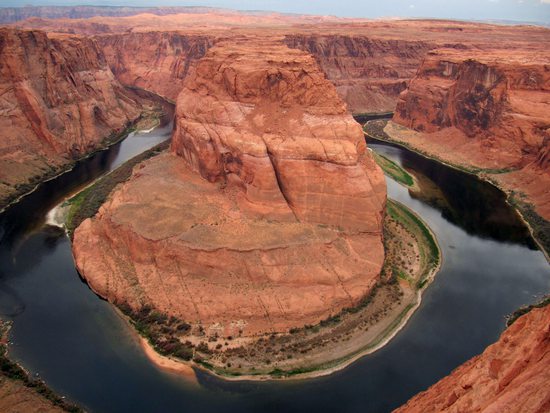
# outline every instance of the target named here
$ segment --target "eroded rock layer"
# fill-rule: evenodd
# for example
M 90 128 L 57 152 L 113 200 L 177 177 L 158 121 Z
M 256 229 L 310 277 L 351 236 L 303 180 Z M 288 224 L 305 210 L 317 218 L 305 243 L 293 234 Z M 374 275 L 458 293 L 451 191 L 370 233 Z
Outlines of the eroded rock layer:
M 296 35 L 287 35 L 285 40 L 289 47 L 302 49 L 312 54 L 316 59 L 329 80 L 334 83 L 339 94 L 347 104 L 352 113 L 389 112 L 394 110 L 399 95 L 407 86 L 408 82 L 414 75 L 421 61 L 428 50 L 434 46 L 430 43 L 419 41 L 410 41 L 403 39 L 383 39 L 354 35 Z
M 501 413 L 524 412 L 542 413 L 550 411 L 550 389 L 547 385 L 550 381 L 550 305 L 540 309 L 535 309 L 520 318 L 505 331 L 497 342 L 489 347 L 480 355 L 468 361 L 426 391 L 418 394 L 403 406 L 395 411 L 396 413 L 465 412 L 497 412 Z
M 214 40 L 206 35 L 196 35 L 182 34 L 175 32 L 145 32 L 129 33 L 101 36 L 95 38 L 102 48 L 111 69 L 117 78 L 122 84 L 139 87 L 158 94 L 172 100 L 176 99 L 183 86 L 183 81 L 191 68 L 198 59 L 202 58 Z
M 274 39 L 232 39 L 218 44 L 209 50 L 185 82 L 177 103 L 177 117 L 171 152 L 146 162 L 136 169 L 131 179 L 115 191 L 96 217 L 86 221 L 76 230 L 73 245 L 77 266 L 94 290 L 111 301 L 128 304 L 135 309 L 148 304 L 163 312 L 205 327 L 208 332 L 245 335 L 285 330 L 316 322 L 358 302 L 377 282 L 384 256 L 381 235 L 382 218 L 386 195 L 383 175 L 366 149 L 360 126 L 354 122 L 331 84 L 325 78 L 312 56 L 289 48 Z
M 247 205 L 263 214 L 291 219 L 294 214 L 298 220 L 336 226 L 355 231 L 379 232 L 381 225 L 380 209 L 385 199 L 385 184 L 366 149 L 360 126 L 347 114 L 346 107 L 310 55 L 287 47 L 271 40 L 234 39 L 212 49 L 200 63 L 178 98 L 177 110 L 178 118 L 172 146 L 175 152 L 186 160 L 190 166 L 209 181 L 243 188 Z
M 33 182 L 100 146 L 103 140 L 114 132 L 123 130 L 127 123 L 140 115 L 140 104 L 130 97 L 114 77 L 96 43 L 89 39 L 65 36 L 48 37 L 44 32 L 7 29 L 0 29 L 0 128 L 2 132 L 0 143 L 0 206 L 21 191 L 20 186 Z
M 449 162 L 465 166 L 500 173 L 494 178 L 509 189 L 524 192 L 537 207 L 541 215 L 550 220 L 550 171 L 547 160 L 550 136 L 550 54 L 540 51 L 516 51 L 511 55 L 501 51 L 486 52 L 440 50 L 429 53 L 407 90 L 401 95 L 392 121 L 418 132 L 413 134 L 390 125 L 388 132 L 392 135 L 403 137 L 414 145 Z M 511 174 L 501 174 L 510 171 L 516 171 Z

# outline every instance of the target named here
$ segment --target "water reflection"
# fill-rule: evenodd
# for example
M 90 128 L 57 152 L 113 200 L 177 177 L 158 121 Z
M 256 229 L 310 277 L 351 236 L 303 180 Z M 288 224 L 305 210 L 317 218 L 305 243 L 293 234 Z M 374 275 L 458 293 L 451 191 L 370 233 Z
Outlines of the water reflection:
M 396 159 L 407 170 L 415 176 L 420 190 L 409 190 L 409 195 L 413 198 L 418 199 L 440 210 L 445 219 L 462 228 L 470 234 L 496 240 L 517 243 L 536 250 L 536 245 L 532 239 L 528 230 L 517 213 L 506 202 L 505 194 L 490 184 L 482 181 L 473 176 L 442 165 L 410 151 L 405 151 L 394 145 L 369 138 L 368 143 L 369 147 L 386 156 Z

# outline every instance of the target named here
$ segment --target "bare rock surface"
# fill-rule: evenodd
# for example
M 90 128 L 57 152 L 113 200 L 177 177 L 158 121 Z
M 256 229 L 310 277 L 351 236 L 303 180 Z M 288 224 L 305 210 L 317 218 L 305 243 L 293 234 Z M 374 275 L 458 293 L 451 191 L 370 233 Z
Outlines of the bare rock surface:
M 533 203 L 541 216 L 550 219 L 550 169 L 548 163 L 548 153 L 550 146 L 550 72 L 548 68 L 550 53 L 541 51 L 515 51 L 509 54 L 504 50 L 458 52 L 447 50 L 438 50 L 429 54 L 407 90 L 400 97 L 393 120 L 386 130 L 389 135 L 400 139 L 429 154 L 434 155 L 448 162 L 470 168 L 483 170 L 502 186 L 510 191 L 523 192 L 526 196 L 526 201 Z M 403 125 L 411 130 L 404 130 L 398 126 Z
M 112 133 L 123 131 L 128 122 L 140 116 L 140 104 L 130 97 L 116 80 L 108 66 L 99 47 L 93 40 L 73 36 L 57 35 L 50 37 L 45 32 L 0 28 L 0 128 L 2 132 L 0 143 L 0 205 L 17 194 L 19 186 L 39 181 L 41 177 L 100 147 L 103 140 Z
M 97 216 L 84 222 L 75 232 L 73 248 L 78 268 L 94 290 L 111 301 L 130 304 L 135 309 L 148 304 L 165 313 L 204 326 L 207 331 L 246 335 L 285 330 L 318 321 L 356 303 L 371 290 L 378 279 L 384 256 L 381 234 L 386 193 L 383 175 L 366 149 L 360 126 L 353 121 L 331 83 L 327 81 L 311 55 L 290 49 L 276 39 L 252 40 L 232 39 L 212 47 L 186 80 L 177 105 L 177 117 L 171 153 L 163 154 L 136 167 L 132 178 L 116 190 Z

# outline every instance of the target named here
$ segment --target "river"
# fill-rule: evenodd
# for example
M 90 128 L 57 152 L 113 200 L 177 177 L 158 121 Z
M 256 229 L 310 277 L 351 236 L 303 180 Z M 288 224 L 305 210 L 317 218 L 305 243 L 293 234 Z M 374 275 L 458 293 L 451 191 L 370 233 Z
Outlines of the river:
M 425 291 L 422 304 L 406 326 L 387 346 L 330 376 L 303 381 L 271 382 L 228 382 L 198 371 L 198 386 L 181 377 L 159 370 L 146 358 L 130 328 L 107 303 L 96 296 L 79 277 L 74 267 L 69 240 L 61 230 L 44 223 L 47 212 L 68 194 L 141 152 L 168 138 L 172 127 L 165 125 L 146 134 L 132 134 L 124 141 L 79 163 L 72 171 L 45 184 L 0 216 L 0 316 L 13 321 L 10 355 L 32 373 L 41 376 L 54 390 L 93 412 L 318 412 L 388 412 L 433 383 L 496 340 L 505 327 L 505 316 L 521 305 L 534 302 L 550 289 L 550 269 L 542 253 L 535 249 L 527 231 L 498 190 L 474 178 L 395 146 L 369 142 L 370 147 L 397 162 L 432 185 L 429 194 L 415 195 L 388 178 L 388 195 L 412 208 L 431 226 L 443 250 L 443 265 L 433 284 Z

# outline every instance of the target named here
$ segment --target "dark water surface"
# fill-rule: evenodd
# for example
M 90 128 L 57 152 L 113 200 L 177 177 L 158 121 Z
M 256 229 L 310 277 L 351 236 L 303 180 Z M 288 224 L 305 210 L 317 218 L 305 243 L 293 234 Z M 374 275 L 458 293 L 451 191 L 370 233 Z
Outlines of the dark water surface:
M 200 386 L 194 385 L 175 375 L 160 371 L 146 359 L 129 328 L 107 303 L 95 296 L 79 278 L 75 270 L 67 237 L 56 228 L 43 225 L 45 214 L 69 192 L 169 136 L 169 127 L 144 135 L 132 136 L 120 144 L 83 162 L 71 172 L 45 185 L 0 216 L 0 315 L 13 321 L 11 355 L 31 372 L 39 374 L 55 390 L 94 412 L 362 412 L 388 412 L 430 385 L 496 340 L 504 328 L 504 317 L 523 304 L 531 303 L 550 290 L 550 269 L 542 254 L 534 249 L 527 232 L 499 191 L 471 177 L 396 147 L 371 143 L 370 147 L 417 173 L 430 188 L 429 193 L 411 196 L 407 190 L 388 178 L 389 195 L 409 206 L 427 221 L 436 234 L 444 255 L 443 266 L 435 281 L 426 291 L 421 306 L 404 329 L 383 349 L 328 377 L 304 381 L 276 382 L 227 382 L 203 373 L 198 373 Z

